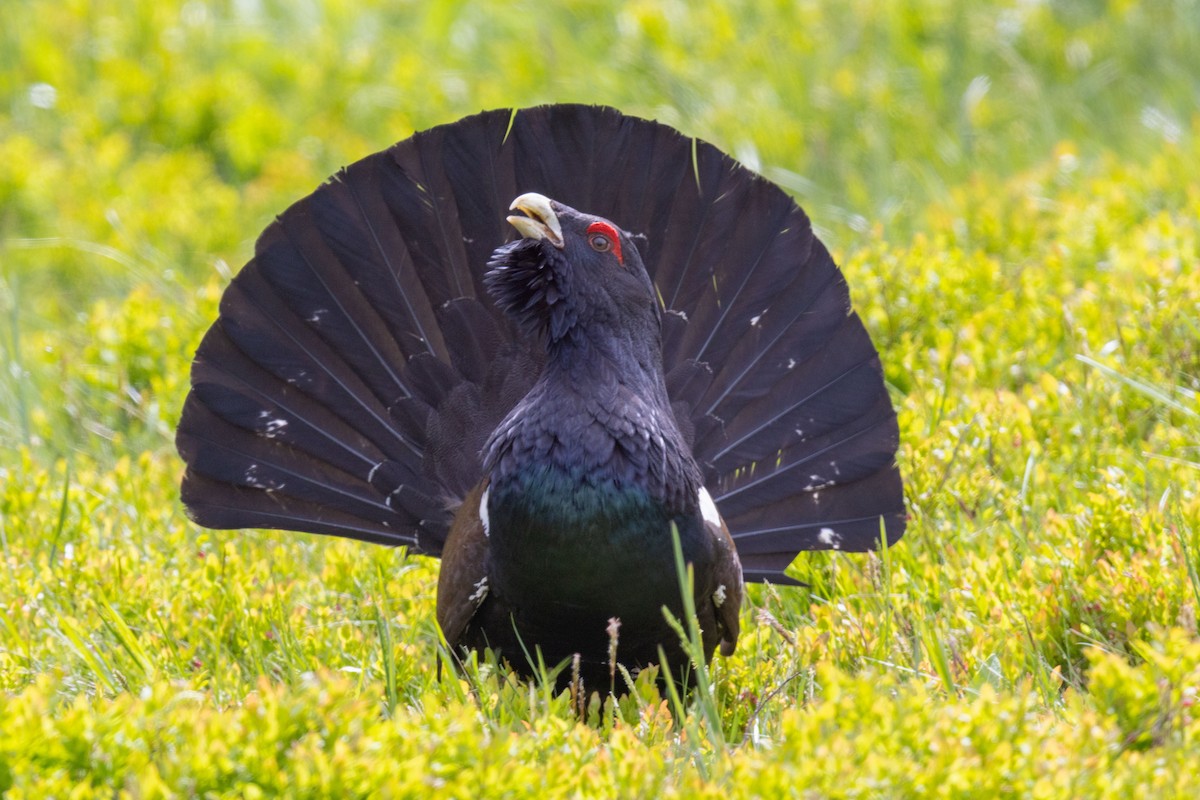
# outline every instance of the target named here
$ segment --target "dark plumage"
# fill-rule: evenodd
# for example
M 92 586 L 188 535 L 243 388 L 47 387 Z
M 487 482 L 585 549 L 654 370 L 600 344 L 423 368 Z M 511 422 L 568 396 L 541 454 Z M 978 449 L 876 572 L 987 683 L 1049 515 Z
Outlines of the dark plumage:
M 695 602 L 707 653 L 736 646 L 742 580 L 793 583 L 783 572 L 798 552 L 817 549 L 864 550 L 901 537 L 905 517 L 900 477 L 893 460 L 899 434 L 876 352 L 850 304 L 845 282 L 802 211 L 784 193 L 709 146 L 663 126 L 592 106 L 548 106 L 525 110 L 488 112 L 424 132 L 350 166 L 288 210 L 262 234 L 254 258 L 235 278 L 198 353 L 176 443 L 188 466 L 181 492 L 192 518 L 209 528 L 270 527 L 351 537 L 442 557 L 437 618 L 452 647 L 493 647 L 525 674 L 536 646 L 550 665 L 579 652 L 585 683 L 608 685 L 608 618 L 621 618 L 618 660 L 633 668 L 656 660 L 660 644 L 676 666 L 685 659 L 660 609 L 682 610 L 671 552 L 672 524 L 695 571 Z M 515 196 L 517 238 L 503 220 Z

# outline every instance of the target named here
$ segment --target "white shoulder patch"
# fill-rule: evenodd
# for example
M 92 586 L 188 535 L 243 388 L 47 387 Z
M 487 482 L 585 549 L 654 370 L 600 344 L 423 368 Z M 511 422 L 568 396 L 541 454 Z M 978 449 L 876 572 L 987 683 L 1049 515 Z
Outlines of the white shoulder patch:
M 705 487 L 701 487 L 698 494 L 698 500 L 702 516 L 705 522 L 719 529 L 722 525 L 721 517 L 715 504 L 709 493 Z
M 479 515 L 482 525 L 485 537 L 490 536 L 489 518 L 487 509 L 490 489 L 486 488 L 482 495 L 479 508 Z

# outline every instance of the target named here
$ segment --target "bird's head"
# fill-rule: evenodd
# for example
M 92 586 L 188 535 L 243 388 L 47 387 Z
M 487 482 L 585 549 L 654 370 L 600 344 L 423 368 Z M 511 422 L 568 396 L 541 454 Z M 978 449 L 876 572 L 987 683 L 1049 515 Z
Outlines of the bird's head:
M 536 193 L 525 193 L 515 199 L 509 209 L 517 213 L 506 218 L 523 237 L 499 247 L 491 257 L 485 283 L 498 305 L 534 334 L 544 335 L 549 343 L 561 342 L 580 332 L 589 337 L 605 329 L 617 335 L 657 340 L 660 322 L 655 290 L 641 259 L 634 236 L 603 218 L 581 212 Z

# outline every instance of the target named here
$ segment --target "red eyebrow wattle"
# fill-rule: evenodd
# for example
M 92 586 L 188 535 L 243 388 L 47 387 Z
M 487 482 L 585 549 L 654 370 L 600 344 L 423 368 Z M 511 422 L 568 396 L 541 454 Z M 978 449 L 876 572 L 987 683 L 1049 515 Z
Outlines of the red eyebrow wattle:
M 619 233 L 614 226 L 607 222 L 603 221 L 595 221 L 588 226 L 586 232 L 589 236 L 595 233 L 602 234 L 609 238 L 612 244 L 612 250 L 619 264 L 623 265 L 623 258 Z

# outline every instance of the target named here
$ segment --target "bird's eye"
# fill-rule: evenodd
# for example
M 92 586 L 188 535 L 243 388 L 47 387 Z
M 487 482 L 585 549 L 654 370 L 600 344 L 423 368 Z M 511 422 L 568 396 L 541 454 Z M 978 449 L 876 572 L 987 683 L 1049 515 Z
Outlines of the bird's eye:
M 600 253 L 613 252 L 619 264 L 624 265 L 619 235 L 615 227 L 606 221 L 598 220 L 587 227 L 587 240 L 592 249 Z

